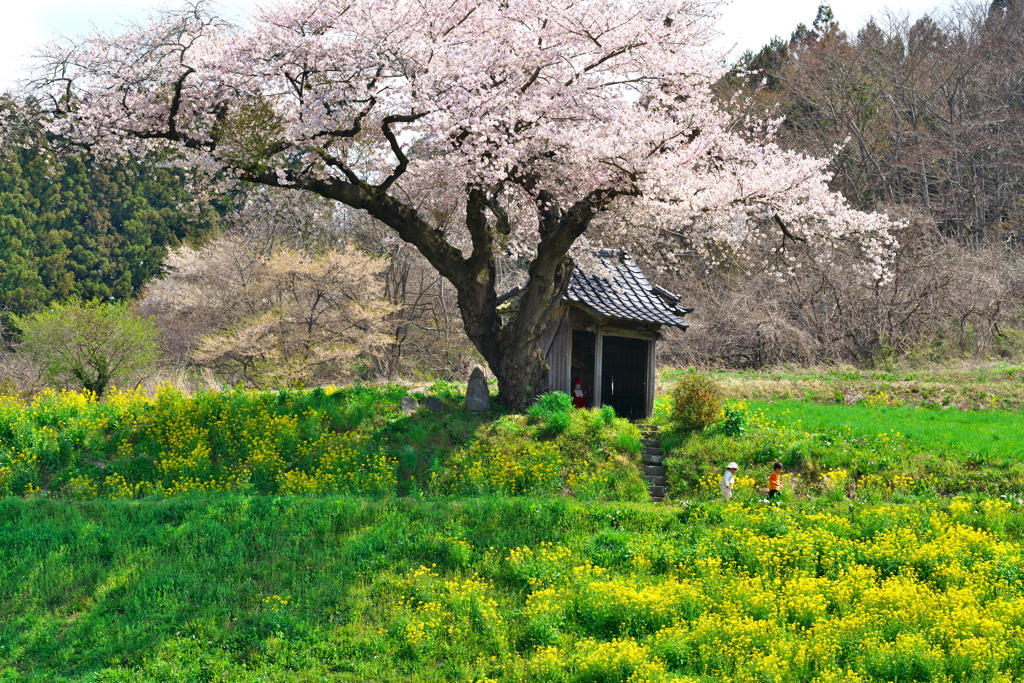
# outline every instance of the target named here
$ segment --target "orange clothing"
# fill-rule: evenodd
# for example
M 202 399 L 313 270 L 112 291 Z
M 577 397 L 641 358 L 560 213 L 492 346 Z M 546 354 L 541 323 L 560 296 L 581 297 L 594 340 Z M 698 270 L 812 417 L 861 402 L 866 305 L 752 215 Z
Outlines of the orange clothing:
M 769 478 L 768 483 L 768 491 L 778 491 L 780 488 L 780 483 L 781 473 L 778 471 L 773 471 Z

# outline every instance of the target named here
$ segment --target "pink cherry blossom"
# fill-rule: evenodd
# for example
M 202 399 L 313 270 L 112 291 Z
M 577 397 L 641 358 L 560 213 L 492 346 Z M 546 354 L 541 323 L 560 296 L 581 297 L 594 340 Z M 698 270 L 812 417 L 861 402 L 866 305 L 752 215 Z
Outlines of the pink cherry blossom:
M 880 280 L 892 242 L 888 217 L 852 210 L 841 196 L 828 190 L 827 162 L 782 149 L 773 141 L 774 122 L 766 126 L 730 115 L 716 101 L 710 86 L 725 72 L 711 47 L 717 3 L 689 0 L 294 0 L 261 10 L 244 29 L 219 21 L 203 2 L 114 36 L 98 35 L 48 49 L 34 88 L 58 112 L 54 130 L 108 154 L 144 153 L 155 148 L 172 149 L 187 163 L 235 174 L 242 180 L 314 192 L 370 213 L 417 247 L 458 290 L 467 332 L 498 376 L 504 404 L 523 387 L 510 374 L 524 375 L 542 390 L 543 361 L 535 344 L 567 280 L 570 251 L 601 213 L 603 238 L 626 245 L 650 239 L 662 231 L 688 233 L 694 244 L 724 244 L 739 252 L 746 242 L 770 235 L 818 244 L 854 239 L 862 245 L 867 275 Z M 495 258 L 504 253 L 531 257 L 530 280 L 517 314 L 504 319 L 495 312 Z

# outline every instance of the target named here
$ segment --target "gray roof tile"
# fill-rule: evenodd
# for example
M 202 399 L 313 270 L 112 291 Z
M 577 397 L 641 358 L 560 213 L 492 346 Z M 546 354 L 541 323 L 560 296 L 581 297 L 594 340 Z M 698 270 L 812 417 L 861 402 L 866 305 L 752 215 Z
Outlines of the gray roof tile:
M 564 301 L 583 305 L 599 315 L 617 319 L 678 327 L 684 329 L 689 326 L 681 317 L 693 309 L 678 308 L 679 297 L 660 287 L 653 288 L 635 262 L 622 250 L 603 250 L 598 253 L 596 273 L 587 275 L 578 266 L 574 269 Z

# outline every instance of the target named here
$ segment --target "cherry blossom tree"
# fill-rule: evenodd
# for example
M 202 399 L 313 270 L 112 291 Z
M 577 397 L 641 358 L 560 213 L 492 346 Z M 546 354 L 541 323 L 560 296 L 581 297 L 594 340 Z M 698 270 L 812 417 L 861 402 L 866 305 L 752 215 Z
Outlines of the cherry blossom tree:
M 748 240 L 797 240 L 823 246 L 840 239 L 858 239 L 874 277 L 882 277 L 890 223 L 884 216 L 857 212 L 827 188 L 827 162 L 782 150 L 772 140 L 774 130 L 726 114 L 714 101 L 710 88 L 723 71 L 710 47 L 717 3 L 698 0 L 293 0 L 257 13 L 244 28 L 230 26 L 199 3 L 115 35 L 97 35 L 47 48 L 33 86 L 55 111 L 55 131 L 99 153 L 142 153 L 169 147 L 186 163 L 230 174 L 243 181 L 312 192 L 368 213 L 415 247 L 456 289 L 466 332 L 499 380 L 499 403 L 520 409 L 547 388 L 545 361 L 538 341 L 594 225 L 601 224 L 602 239 L 627 246 L 666 231 L 687 234 L 691 243 L 737 254 Z M 503 318 L 497 311 L 496 259 L 512 256 L 529 262 L 529 278 L 516 313 Z

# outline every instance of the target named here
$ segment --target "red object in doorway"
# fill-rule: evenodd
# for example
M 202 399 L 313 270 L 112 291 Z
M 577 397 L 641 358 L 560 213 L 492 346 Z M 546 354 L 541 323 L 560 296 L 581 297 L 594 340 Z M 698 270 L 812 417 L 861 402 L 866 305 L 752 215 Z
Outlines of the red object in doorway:
M 574 407 L 583 409 L 588 407 L 587 400 L 582 388 L 581 382 L 578 377 L 573 380 L 572 401 Z

